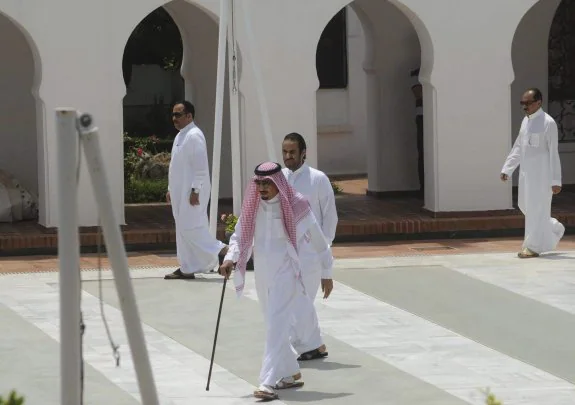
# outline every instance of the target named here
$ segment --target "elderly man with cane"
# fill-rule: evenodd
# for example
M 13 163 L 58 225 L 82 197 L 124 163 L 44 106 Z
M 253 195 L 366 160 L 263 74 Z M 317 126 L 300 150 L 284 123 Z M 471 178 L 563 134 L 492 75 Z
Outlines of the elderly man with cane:
M 279 164 L 267 162 L 256 167 L 255 174 L 246 191 L 241 214 L 230 242 L 229 249 L 218 272 L 229 279 L 235 264 L 234 284 L 239 297 L 244 290 L 246 264 L 253 250 L 254 254 L 255 281 L 258 299 L 264 314 L 266 326 L 266 340 L 263 362 L 260 374 L 260 387 L 253 393 L 257 399 L 270 400 L 279 398 L 276 390 L 303 386 L 297 356 L 290 345 L 290 330 L 295 308 L 302 312 L 298 316 L 310 318 L 309 325 L 317 325 L 317 316 L 312 301 L 306 293 L 302 279 L 299 252 L 304 245 L 315 250 L 324 268 L 331 268 L 333 261 L 331 251 L 306 199 L 288 184 Z M 321 338 L 318 326 L 309 332 L 308 340 L 320 346 Z

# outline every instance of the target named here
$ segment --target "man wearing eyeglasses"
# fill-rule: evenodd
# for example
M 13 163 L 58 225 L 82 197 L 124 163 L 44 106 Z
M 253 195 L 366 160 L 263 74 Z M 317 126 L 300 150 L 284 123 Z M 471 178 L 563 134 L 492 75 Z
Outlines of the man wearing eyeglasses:
M 521 258 L 531 258 L 538 257 L 541 253 L 554 250 L 565 232 L 565 228 L 561 223 L 551 216 L 551 208 L 552 196 L 561 192 L 562 178 L 560 159 L 558 149 L 558 129 L 555 120 L 542 110 L 542 92 L 535 87 L 524 92 L 520 103 L 526 115 L 522 122 L 519 134 L 509 155 L 502 169 L 500 179 L 506 182 L 520 164 L 519 181 L 519 193 L 518 204 L 525 217 L 525 235 L 522 251 L 517 255 Z
M 166 196 L 167 201 L 171 203 L 176 229 L 176 245 L 178 261 L 181 266 L 176 271 L 165 276 L 165 279 L 195 279 L 195 273 L 209 271 L 215 268 L 219 261 L 218 255 L 223 257 L 227 251 L 227 246 L 213 237 L 210 233 L 207 212 L 211 186 L 206 142 L 203 132 L 194 124 L 195 108 L 189 101 L 183 101 L 175 104 L 172 112 L 172 118 L 175 128 L 179 130 L 173 144 L 169 169 L 169 184 Z

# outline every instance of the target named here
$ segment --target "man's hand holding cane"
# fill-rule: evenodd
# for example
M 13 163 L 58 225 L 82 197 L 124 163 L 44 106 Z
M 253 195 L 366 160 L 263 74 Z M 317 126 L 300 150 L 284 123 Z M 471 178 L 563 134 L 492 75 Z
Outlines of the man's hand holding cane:
M 227 279 L 229 279 L 233 270 L 234 266 L 234 265 L 233 261 L 229 260 L 225 260 L 219 268 L 219 274 L 223 276 Z

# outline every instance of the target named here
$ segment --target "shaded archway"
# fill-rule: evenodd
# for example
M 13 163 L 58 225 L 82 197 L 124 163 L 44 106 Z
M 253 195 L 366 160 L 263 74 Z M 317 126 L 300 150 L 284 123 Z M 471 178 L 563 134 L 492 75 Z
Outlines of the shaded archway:
M 164 7 L 159 7 L 144 18 L 135 28 L 126 44 L 122 64 L 123 75 L 126 88 L 126 95 L 123 100 L 124 133 L 134 137 L 139 137 L 155 135 L 161 139 L 167 138 L 174 135 L 175 131 L 169 120 L 169 110 L 174 101 L 184 98 L 184 83 L 180 75 L 183 56 L 182 39 L 178 27 Z
M 0 134 L 0 170 L 12 176 L 24 190 L 31 194 L 34 206 L 32 212 L 26 213 L 24 217 L 16 214 L 15 219 L 36 219 L 38 212 L 38 195 L 43 194 L 44 186 L 44 156 L 41 103 L 38 94 L 41 72 L 39 56 L 27 33 L 18 25 L 8 17 L 0 13 L 0 37 L 7 39 L 0 42 L 0 52 L 2 59 L 0 66 Z M 2 201 L 4 209 L 6 201 Z
M 418 102 L 412 89 L 419 84 L 419 69 L 429 75 L 430 66 L 421 66 L 422 52 L 418 32 L 403 10 L 390 2 L 376 2 L 369 0 L 355 0 L 333 17 L 324 30 L 318 46 L 318 59 L 316 64 L 320 86 L 317 93 L 318 129 L 318 160 L 320 169 L 335 175 L 365 174 L 368 178 L 368 191 L 370 195 L 382 196 L 414 194 L 419 195 L 420 184 L 418 172 L 418 130 L 417 115 L 423 101 Z M 322 69 L 321 53 L 334 55 L 328 64 L 340 63 L 342 67 L 338 69 Z
M 163 140 L 151 152 L 170 152 L 174 136 L 178 132 L 173 128 L 170 115 L 172 103 L 187 98 L 196 108 L 195 122 L 203 130 L 208 146 L 208 157 L 211 165 L 212 157 L 218 41 L 218 23 L 212 14 L 201 7 L 184 0 L 174 0 L 155 10 L 142 20 L 131 35 L 124 52 L 123 71 L 127 86 L 127 92 L 124 103 L 125 130 L 141 138 L 147 138 L 152 135 Z M 232 196 L 231 183 L 229 109 L 226 101 L 224 111 L 220 187 L 220 198 L 228 198 Z M 134 143 L 125 144 L 125 156 L 134 152 Z M 132 174 L 129 168 L 125 172 L 125 179 Z M 143 102 L 138 106 L 138 98 L 144 98 Z M 162 195 L 157 192 L 157 199 L 161 201 Z M 153 48 L 147 38 L 153 38 Z M 141 46 L 134 43 L 144 39 Z M 130 59 L 139 63 L 129 63 Z

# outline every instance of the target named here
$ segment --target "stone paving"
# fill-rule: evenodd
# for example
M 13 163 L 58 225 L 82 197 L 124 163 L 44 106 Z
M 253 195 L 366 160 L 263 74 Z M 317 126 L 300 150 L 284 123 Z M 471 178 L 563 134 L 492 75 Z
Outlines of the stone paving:
M 302 362 L 303 389 L 281 392 L 278 404 L 314 403 L 337 404 L 456 405 L 485 403 L 480 390 L 489 387 L 507 405 L 566 405 L 575 403 L 575 354 L 575 240 L 566 238 L 556 252 L 536 259 L 520 260 L 516 256 L 521 240 L 445 241 L 336 246 L 335 289 L 329 300 L 318 299 L 316 303 L 324 337 L 330 353 L 324 361 Z M 256 402 L 250 395 L 256 385 L 263 348 L 264 329 L 254 289 L 253 272 L 249 272 L 245 297 L 238 301 L 231 287 L 227 289 L 211 391 L 204 391 L 222 282 L 217 274 L 205 274 L 194 281 L 165 281 L 162 277 L 177 265 L 170 254 L 132 254 L 129 260 L 161 404 L 247 404 Z M 59 325 L 57 261 L 52 257 L 0 260 L 0 321 L 5 326 L 0 337 L 0 395 L 14 388 L 26 395 L 29 404 L 59 405 L 58 357 Z M 112 274 L 108 269 L 94 272 L 95 258 L 83 256 L 82 312 L 87 326 L 84 342 L 84 356 L 86 367 L 85 404 L 141 404 Z M 121 365 L 116 368 L 100 313 L 100 293 L 114 340 L 120 345 Z

